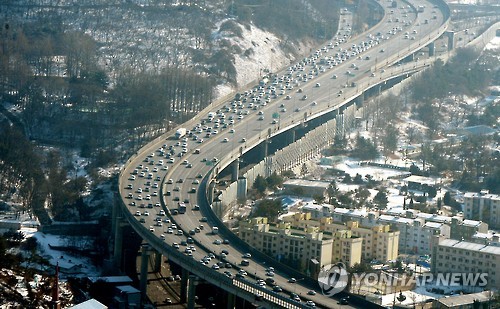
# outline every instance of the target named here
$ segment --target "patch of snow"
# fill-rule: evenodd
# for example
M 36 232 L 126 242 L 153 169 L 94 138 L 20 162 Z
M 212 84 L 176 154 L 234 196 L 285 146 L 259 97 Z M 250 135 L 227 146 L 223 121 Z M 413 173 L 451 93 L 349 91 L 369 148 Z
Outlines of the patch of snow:
M 38 240 L 38 250 L 40 255 L 48 260 L 49 263 L 53 266 L 59 263 L 60 270 L 62 275 L 67 270 L 77 268 L 79 273 L 86 276 L 96 276 L 100 274 L 99 270 L 94 266 L 92 264 L 90 258 L 82 257 L 73 255 L 68 252 L 63 252 L 49 248 L 49 244 L 55 246 L 64 246 L 69 244 L 70 242 L 72 246 L 76 246 L 82 248 L 88 245 L 91 240 L 85 237 L 77 236 L 63 236 L 47 234 L 40 232 L 33 228 L 22 228 L 21 230 L 27 238 L 34 237 Z
M 399 170 L 394 169 L 384 168 L 373 166 L 361 165 L 359 161 L 355 161 L 350 159 L 341 163 L 334 165 L 334 168 L 341 170 L 347 173 L 353 178 L 357 173 L 364 177 L 367 175 L 371 175 L 376 180 L 385 180 L 389 178 L 400 176 L 406 174 L 407 172 Z
M 242 28 L 244 40 L 239 40 L 237 43 L 243 51 L 248 51 L 248 56 L 238 54 L 235 58 L 235 65 L 238 69 L 237 79 L 238 85 L 244 85 L 256 80 L 260 79 L 262 75 L 265 75 L 265 71 L 274 72 L 279 69 L 290 63 L 290 56 L 284 53 L 280 46 L 281 40 L 271 33 L 262 30 L 251 25 L 249 30 L 243 27 Z
M 500 49 L 500 37 L 496 36 L 498 37 L 494 37 L 485 47 L 485 50 L 495 50 Z

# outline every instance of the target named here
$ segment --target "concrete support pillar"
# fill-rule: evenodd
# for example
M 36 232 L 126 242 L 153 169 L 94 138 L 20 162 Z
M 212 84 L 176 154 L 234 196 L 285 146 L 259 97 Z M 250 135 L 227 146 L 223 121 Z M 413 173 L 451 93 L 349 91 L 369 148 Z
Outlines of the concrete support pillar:
M 180 288 L 180 301 L 181 303 L 185 303 L 187 299 L 187 287 L 189 275 L 189 271 L 183 268 L 182 270 Z
M 123 258 L 123 252 L 122 254 L 123 246 L 123 229 L 120 223 L 120 219 L 119 218 L 115 224 L 114 236 L 114 249 L 113 253 L 114 265 L 115 265 L 121 270 L 123 267 L 122 263 L 123 261 L 122 256 Z
M 247 179 L 243 177 L 242 177 L 238 179 L 237 192 L 237 198 L 246 200 L 247 196 Z
M 454 49 L 455 41 L 455 32 L 449 31 L 450 32 L 446 32 L 448 36 L 448 51 L 450 51 Z
M 227 309 L 233 309 L 235 308 L 235 304 L 236 298 L 234 294 L 227 292 Z
M 189 286 L 188 291 L 187 308 L 190 309 L 194 309 L 195 307 L 196 286 L 198 278 L 197 276 L 193 275 L 189 275 Z
M 155 256 L 154 267 L 153 271 L 159 273 L 157 272 L 161 272 L 162 259 L 162 255 L 159 251 L 155 251 Z
M 123 231 L 121 225 L 121 221 L 120 196 L 116 193 L 114 197 L 114 201 L 112 212 L 112 230 L 114 234 L 114 243 L 113 254 L 114 264 L 118 266 L 119 269 L 122 269 L 122 261 Z
M 267 138 L 262 144 L 262 158 L 266 158 L 268 155 L 268 145 L 270 142 Z
M 208 197 L 208 202 L 211 203 L 213 203 L 214 196 L 215 184 L 216 186 L 215 180 L 209 183 Z
M 234 182 L 238 180 L 239 174 L 239 159 L 237 159 L 232 162 L 232 174 L 231 181 Z
M 290 136 L 289 134 L 290 143 L 294 143 L 296 140 L 296 134 L 295 129 L 293 129 L 289 130 L 290 134 L 289 132 Z
M 362 107 L 364 104 L 364 92 L 362 93 L 355 99 L 355 103 L 357 107 L 358 108 Z
M 141 266 L 140 277 L 140 284 L 141 298 L 141 302 L 144 303 L 147 298 L 147 287 L 148 267 L 149 249 L 150 249 L 149 245 L 145 244 L 143 244 L 141 250 L 141 263 L 140 268 Z
M 428 45 L 429 51 L 429 57 L 433 57 L 435 54 L 435 44 L 436 43 L 432 42 Z

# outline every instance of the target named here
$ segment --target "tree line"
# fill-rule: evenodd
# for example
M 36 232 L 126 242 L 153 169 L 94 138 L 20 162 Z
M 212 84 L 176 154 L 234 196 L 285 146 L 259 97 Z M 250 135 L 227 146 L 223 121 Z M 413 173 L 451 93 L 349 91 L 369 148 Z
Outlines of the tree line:
M 93 141 L 101 146 L 124 131 L 143 127 L 145 131 L 164 126 L 167 120 L 182 121 L 185 116 L 196 113 L 212 101 L 212 91 L 215 84 L 213 80 L 188 69 L 177 67 L 170 67 L 156 73 L 140 72 L 129 70 L 120 72 L 115 87 L 111 88 L 108 75 L 98 63 L 97 44 L 90 36 L 77 32 L 66 32 L 61 24 L 56 22 L 24 24 L 8 23 L 4 21 L 1 34 L 0 47 L 0 90 L 4 100 L 18 105 L 22 111 L 21 117 L 31 138 L 35 138 L 63 142 L 73 147 Z

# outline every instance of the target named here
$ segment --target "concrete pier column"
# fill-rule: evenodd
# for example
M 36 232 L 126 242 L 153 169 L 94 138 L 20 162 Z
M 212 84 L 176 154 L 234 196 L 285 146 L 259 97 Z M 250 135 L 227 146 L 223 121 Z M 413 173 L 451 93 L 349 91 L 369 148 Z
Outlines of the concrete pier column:
M 154 267 L 153 271 L 155 272 L 159 272 L 161 271 L 162 259 L 162 254 L 158 251 L 155 250 L 155 256 Z
M 235 304 L 236 298 L 234 294 L 227 292 L 227 309 L 233 309 L 235 308 Z
M 237 159 L 232 162 L 232 174 L 231 181 L 234 182 L 238 180 L 239 174 L 239 159 Z
M 448 37 L 448 51 L 450 51 L 454 49 L 455 41 L 455 32 L 451 31 L 447 31 L 446 33 Z
M 121 270 L 123 267 L 122 263 L 123 263 L 122 255 L 123 247 L 123 229 L 119 221 L 115 223 L 114 238 L 114 249 L 113 254 L 114 264 Z
M 188 291 L 187 308 L 190 309 L 194 309 L 195 307 L 196 286 L 197 285 L 198 277 L 194 275 L 189 275 L 189 284 Z
M 182 270 L 180 288 L 180 301 L 181 303 L 185 303 L 187 299 L 187 288 L 189 275 L 189 271 L 183 268 Z
M 115 193 L 113 206 L 112 211 L 112 231 L 114 234 L 114 243 L 113 254 L 114 264 L 118 266 L 119 269 L 123 269 L 122 268 L 123 232 L 121 224 L 121 218 L 122 220 L 121 213 L 120 196 L 116 193 Z
M 247 179 L 243 177 L 241 177 L 238 179 L 237 192 L 237 198 L 240 199 L 245 199 L 246 201 L 247 195 L 247 189 L 248 191 L 247 184 Z
M 355 99 L 355 103 L 357 107 L 358 108 L 362 107 L 364 103 L 364 92 L 362 93 Z
M 295 129 L 293 129 L 289 130 L 290 134 L 289 132 L 289 137 L 290 143 L 294 143 L 296 140 L 296 134 Z
M 429 57 L 433 57 L 435 54 L 435 44 L 436 43 L 432 42 L 428 45 L 429 51 Z
M 147 280 L 148 274 L 149 250 L 150 248 L 148 244 L 144 244 L 141 248 L 141 261 L 140 270 L 141 268 L 140 275 L 140 282 L 141 300 L 143 304 L 146 299 L 147 299 Z
M 266 158 L 268 155 L 268 145 L 270 142 L 267 138 L 262 144 L 262 158 Z

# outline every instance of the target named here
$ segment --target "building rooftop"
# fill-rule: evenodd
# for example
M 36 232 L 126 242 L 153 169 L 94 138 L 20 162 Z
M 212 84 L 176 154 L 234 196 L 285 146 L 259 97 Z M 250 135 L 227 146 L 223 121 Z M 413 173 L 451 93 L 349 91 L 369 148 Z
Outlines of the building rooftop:
M 436 184 L 441 181 L 438 179 L 428 177 L 413 175 L 409 176 L 409 177 L 402 179 L 406 182 L 412 182 L 416 183 L 425 184 L 432 186 L 436 185 Z
M 339 208 L 335 208 L 333 212 L 335 213 L 333 214 L 349 215 L 355 217 L 366 217 L 368 216 L 368 212 L 365 210 L 355 209 Z
M 463 128 L 461 131 L 461 133 L 469 135 L 488 135 L 497 132 L 497 130 L 485 125 L 479 125 L 475 126 L 472 126 Z
M 417 214 L 417 217 L 423 218 L 427 221 L 437 222 L 442 223 L 450 223 L 452 219 L 451 217 L 444 216 L 433 214 L 420 212 L 420 213 Z
M 486 302 L 490 300 L 491 296 L 489 291 L 484 291 L 484 292 L 469 294 L 460 295 L 440 298 L 439 297 L 438 302 L 448 307 L 454 307 L 458 308 L 460 306 L 464 306 L 468 305 L 473 304 L 475 300 L 477 300 L 481 302 Z
M 330 182 L 318 181 L 309 180 L 297 179 L 290 179 L 283 184 L 286 185 L 292 185 L 306 187 L 320 187 L 326 189 L 330 186 Z
M 454 240 L 450 239 L 445 239 L 439 242 L 440 247 L 441 246 L 466 250 L 473 251 L 488 253 L 496 255 L 500 255 L 500 247 L 485 245 L 470 242 Z
M 397 223 L 408 224 L 412 225 L 413 224 L 415 220 L 414 219 L 399 217 L 397 217 L 389 215 L 380 215 L 379 217 L 379 221 L 383 221 L 393 223 Z
M 467 198 L 481 197 L 483 198 L 495 200 L 500 200 L 500 195 L 487 193 L 470 192 L 466 192 L 465 194 L 464 192 L 464 197 Z
M 109 308 L 95 299 L 91 299 L 86 301 L 71 307 L 68 308 L 75 309 L 104 309 Z
M 305 211 L 310 210 L 318 211 L 322 211 L 326 209 L 330 209 L 330 211 L 333 207 L 332 205 L 326 204 L 317 204 L 313 202 L 308 202 L 301 208 Z
M 126 293 L 140 293 L 140 290 L 137 289 L 130 285 L 126 285 L 124 286 L 117 286 L 116 288 L 121 291 L 119 292 Z
M 475 227 L 483 223 L 480 221 L 466 219 L 464 220 L 463 220 L 462 224 L 465 225 L 473 227 Z
M 435 228 L 437 229 L 442 227 L 443 223 L 433 222 L 427 222 L 423 225 L 426 227 Z
M 104 276 L 102 277 L 88 277 L 88 280 L 94 283 L 98 281 L 103 281 L 109 283 L 132 283 L 133 281 L 130 277 L 126 276 Z

